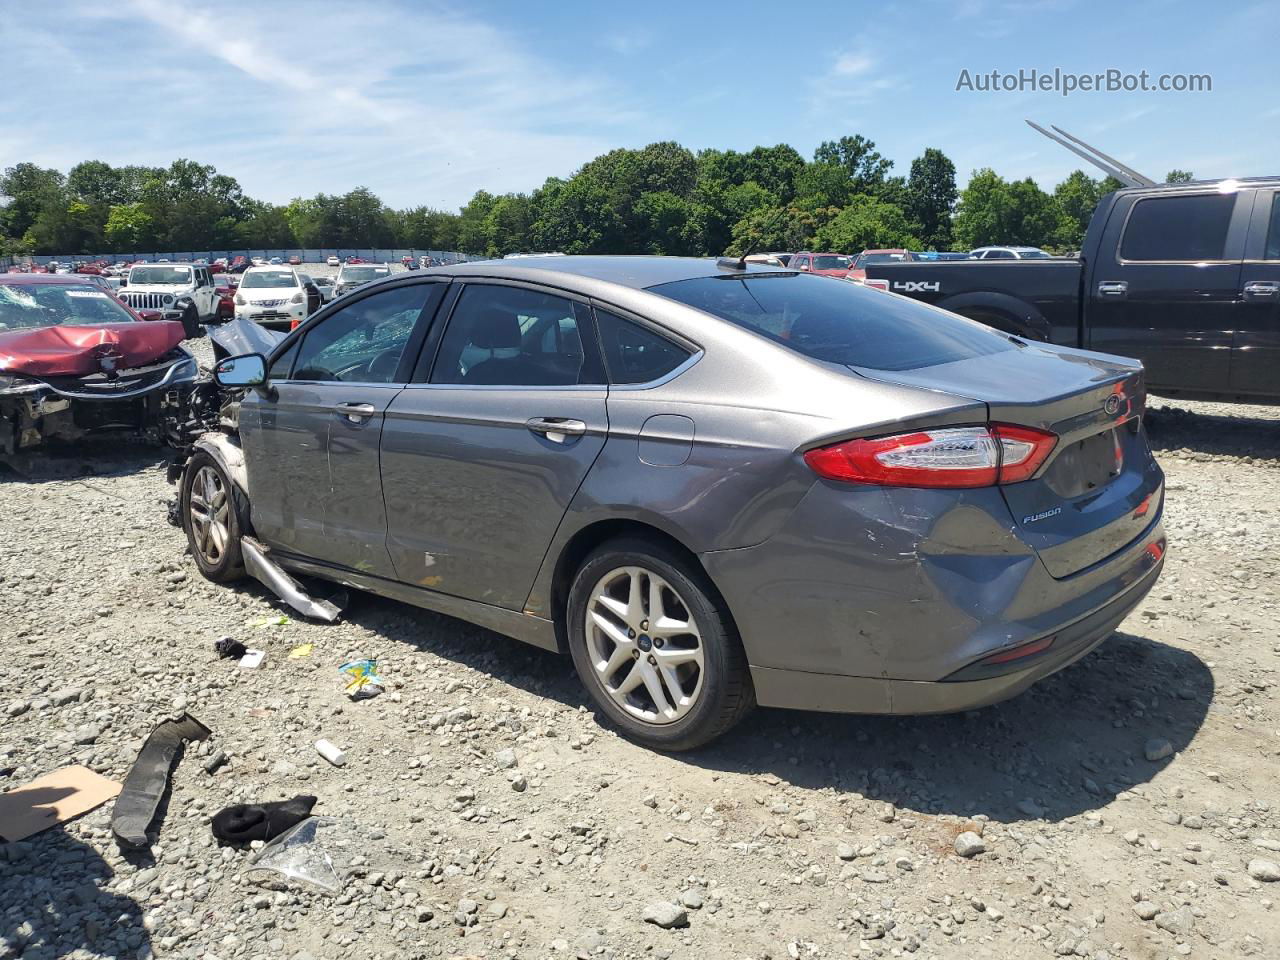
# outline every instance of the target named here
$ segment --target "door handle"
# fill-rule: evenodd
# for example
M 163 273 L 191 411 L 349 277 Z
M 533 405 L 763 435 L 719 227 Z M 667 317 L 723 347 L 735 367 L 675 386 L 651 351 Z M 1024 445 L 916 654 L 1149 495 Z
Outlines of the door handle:
M 377 410 L 374 405 L 367 403 L 351 402 L 337 403 L 333 409 L 337 413 L 346 417 L 350 422 L 355 423 L 371 418 L 376 414 Z
M 1128 285 L 1126 281 L 1103 281 L 1098 283 L 1097 288 L 1097 292 L 1100 297 L 1116 299 L 1122 299 L 1127 297 Z
M 576 437 L 586 434 L 586 424 L 581 420 L 558 418 L 531 418 L 526 423 L 527 428 L 532 432 L 544 435 L 548 440 L 558 443 L 565 443 L 571 436 Z
M 1246 283 L 1243 288 L 1244 298 L 1250 300 L 1280 300 L 1280 282 L 1270 281 L 1252 281 Z

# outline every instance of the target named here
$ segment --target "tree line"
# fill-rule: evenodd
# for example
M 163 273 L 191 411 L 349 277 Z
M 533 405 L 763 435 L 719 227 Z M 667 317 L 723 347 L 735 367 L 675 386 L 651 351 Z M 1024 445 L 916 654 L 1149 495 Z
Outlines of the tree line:
M 1007 181 L 990 168 L 975 170 L 963 190 L 957 188 L 955 164 L 938 148 L 925 149 L 900 176 L 871 140 L 855 134 L 820 144 L 810 161 L 785 143 L 746 151 L 707 149 L 695 153 L 675 142 L 654 143 L 639 149 L 616 149 L 593 159 L 567 178 L 551 177 L 531 193 L 492 194 L 481 189 L 457 213 L 425 206 L 394 210 L 366 187 L 275 205 L 246 196 L 235 178 L 192 160 L 178 159 L 168 167 L 112 166 L 96 159 L 79 163 L 66 173 L 27 162 L 7 167 L 0 178 L 0 255 L 186 250 L 397 247 L 446 250 L 493 256 L 530 251 L 688 255 L 740 254 L 747 251 L 815 249 L 848 252 L 874 247 L 949 250 L 992 244 L 1024 244 L 1062 252 L 1078 249 L 1097 200 L 1121 184 L 1075 171 L 1047 193 L 1030 178 Z M 1190 173 L 1172 171 L 1169 180 L 1190 179 Z

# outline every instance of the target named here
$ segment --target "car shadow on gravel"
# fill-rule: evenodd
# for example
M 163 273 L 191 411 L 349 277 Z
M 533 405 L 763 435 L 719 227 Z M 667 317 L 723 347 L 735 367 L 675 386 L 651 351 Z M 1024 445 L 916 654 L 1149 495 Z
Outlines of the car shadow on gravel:
M 152 444 L 122 442 L 99 438 L 73 445 L 53 444 L 39 450 L 11 455 L 0 455 L 0 483 L 34 483 L 128 476 L 169 464 L 170 448 Z
M 1084 659 L 1004 703 L 962 714 L 910 717 L 868 717 L 760 711 L 722 742 L 687 757 L 689 762 L 713 769 L 768 773 L 797 786 L 845 791 L 926 814 L 985 815 L 998 823 L 1039 818 L 1055 822 L 1102 807 L 1123 791 L 1147 782 L 1171 760 L 1147 761 L 1144 749 L 1148 741 L 1167 740 L 1173 752 L 1184 750 L 1202 725 L 1213 699 L 1214 683 L 1208 666 L 1193 653 L 1121 631 Z
M 0 845 L 0 862 L 9 859 L 0 866 L 0 902 L 5 910 L 0 915 L 0 956 L 21 957 L 25 960 L 49 960 L 70 955 L 151 956 L 151 940 L 143 922 L 143 910 L 135 900 L 102 889 L 113 877 L 112 867 L 94 849 L 59 826 L 41 832 L 18 844 Z
M 1204 412 L 1177 406 L 1157 406 L 1148 409 L 1144 422 L 1152 449 L 1156 452 L 1185 449 L 1197 453 L 1253 458 L 1266 461 L 1280 461 L 1280 417 L 1233 415 Z
M 860 716 L 759 709 L 719 741 L 697 751 L 673 756 L 675 760 L 712 771 L 774 776 L 797 787 L 852 793 L 926 814 L 985 815 L 998 823 L 1029 819 L 1017 805 L 1030 799 L 1043 819 L 1057 821 L 1105 806 L 1120 792 L 1151 780 L 1170 760 L 1147 761 L 1144 748 L 1149 740 L 1166 740 L 1175 753 L 1193 740 L 1213 702 L 1214 682 L 1208 666 L 1193 653 L 1131 633 L 1119 632 L 1088 656 L 1010 701 L 962 714 L 909 717 Z M 465 623 L 383 599 L 357 594 L 346 618 L 387 639 L 384 656 L 394 656 L 390 643 L 404 643 L 488 675 L 499 681 L 574 708 L 591 704 L 569 660 Z

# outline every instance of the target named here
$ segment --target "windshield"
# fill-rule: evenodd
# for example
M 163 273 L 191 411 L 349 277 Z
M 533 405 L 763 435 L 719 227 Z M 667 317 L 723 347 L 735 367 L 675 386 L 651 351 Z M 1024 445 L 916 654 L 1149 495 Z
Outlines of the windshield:
M 339 277 L 339 281 L 346 284 L 361 284 L 390 274 L 389 268 L 382 266 L 344 266 Z
M 851 260 L 848 256 L 826 255 L 821 255 L 813 257 L 813 270 L 848 270 L 851 266 Z
M 293 271 L 259 271 L 246 273 L 240 284 L 240 289 L 295 287 L 298 285 Z
M 187 267 L 159 266 L 146 266 L 144 267 L 135 267 L 131 270 L 128 280 L 129 285 L 150 285 L 155 284 L 178 285 L 184 285 L 191 282 L 191 268 Z
M 0 282 L 0 333 L 59 325 L 93 325 L 134 322 L 134 317 L 108 294 L 96 286 L 89 284 L 25 284 Z
M 650 292 L 665 296 L 729 321 L 799 353 L 818 360 L 889 371 L 910 370 L 1014 349 L 1007 337 L 961 317 L 903 298 L 895 297 L 855 284 L 805 274 L 761 273 L 746 277 L 711 277 L 672 282 L 648 288 Z
M 903 261 L 909 258 L 903 253 L 869 253 L 860 255 L 857 260 L 858 266 L 864 266 L 868 264 L 874 264 Z

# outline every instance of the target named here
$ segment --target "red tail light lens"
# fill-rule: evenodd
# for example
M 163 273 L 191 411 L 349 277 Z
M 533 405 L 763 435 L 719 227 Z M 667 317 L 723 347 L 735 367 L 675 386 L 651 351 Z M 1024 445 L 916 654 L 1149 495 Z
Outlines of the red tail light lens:
M 294 330 L 301 324 L 301 320 L 297 318 L 292 318 L 290 325 L 290 331 Z
M 884 291 L 889 291 L 889 281 L 884 279 L 865 279 L 861 282 L 865 286 Z
M 871 439 L 856 439 L 808 451 L 803 457 L 812 470 L 826 479 L 887 486 L 938 488 L 974 488 L 1022 481 L 1036 473 L 1056 444 L 1056 435 L 1024 427 L 1000 424 L 989 427 L 945 428 Z

